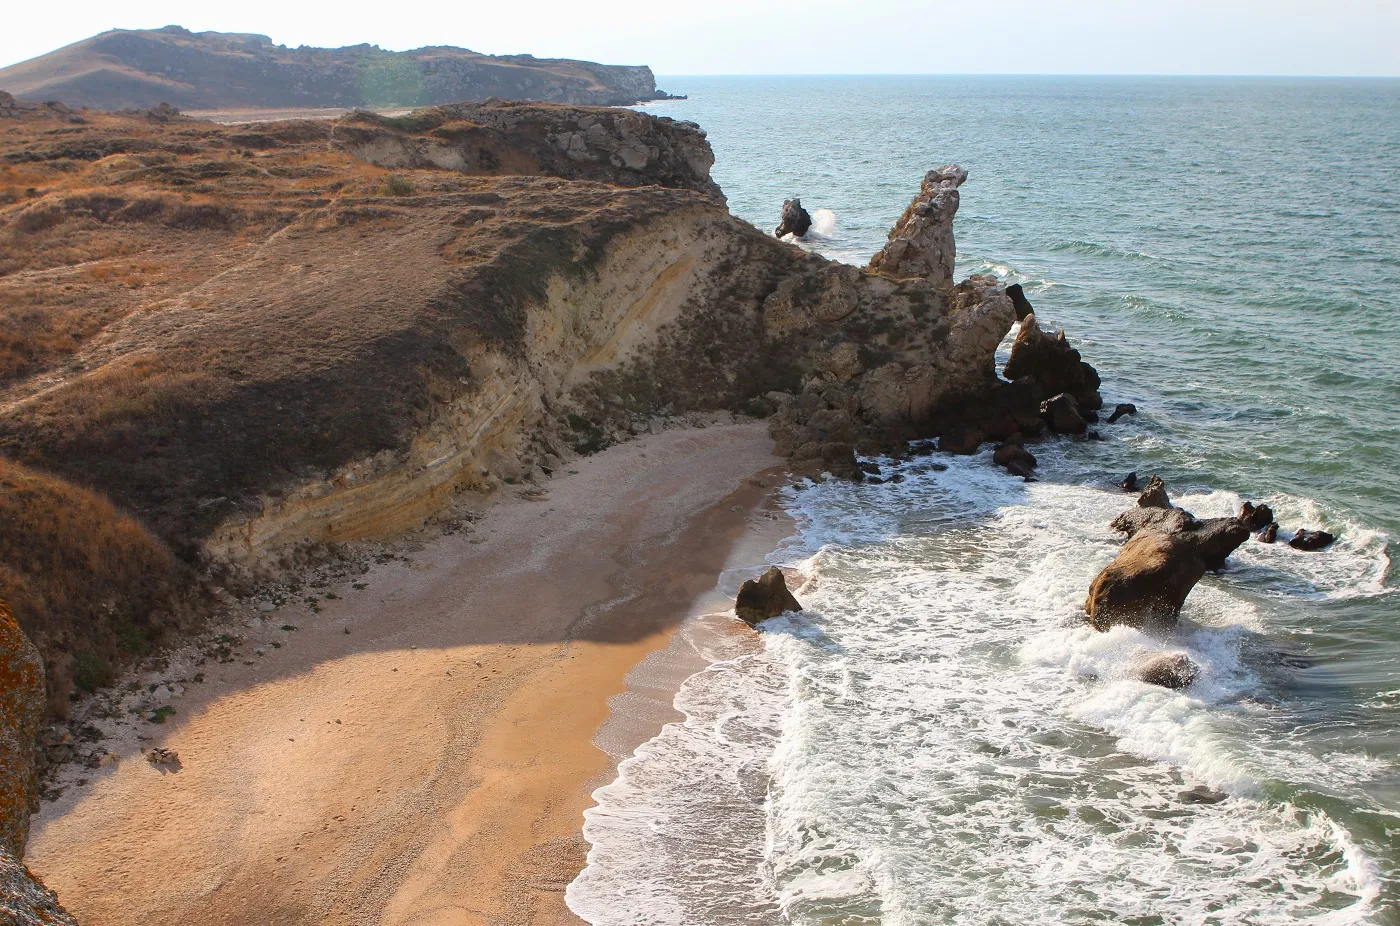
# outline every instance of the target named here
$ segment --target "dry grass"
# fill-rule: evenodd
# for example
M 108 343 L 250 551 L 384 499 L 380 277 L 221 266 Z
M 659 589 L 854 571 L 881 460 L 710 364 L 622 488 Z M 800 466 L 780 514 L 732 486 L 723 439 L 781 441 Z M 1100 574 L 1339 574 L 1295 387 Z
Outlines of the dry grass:
M 113 669 L 150 651 L 179 620 L 178 594 L 183 571 L 169 551 L 138 523 L 99 496 L 43 473 L 0 459 L 0 595 L 9 603 L 17 621 L 43 653 L 48 676 L 50 713 L 62 717 L 75 686 L 90 688 L 109 680 Z

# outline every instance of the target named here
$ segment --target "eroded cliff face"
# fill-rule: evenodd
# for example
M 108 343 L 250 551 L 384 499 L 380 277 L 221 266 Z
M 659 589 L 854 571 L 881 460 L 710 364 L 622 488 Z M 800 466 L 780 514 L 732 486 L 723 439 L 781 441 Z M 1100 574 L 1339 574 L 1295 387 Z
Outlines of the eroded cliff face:
M 358 114 L 341 120 L 226 127 L 157 112 L 118 116 L 10 108 L 0 140 L 0 439 L 2 454 L 57 482 L 98 490 L 117 505 L 106 520 L 139 526 L 146 545 L 166 544 L 184 564 L 273 568 L 305 543 L 389 537 L 448 507 L 463 491 L 492 491 L 647 428 L 653 417 L 723 409 L 769 415 L 781 450 L 838 469 L 854 466 L 853 450 L 883 448 L 990 415 L 986 437 L 1016 429 L 1015 388 L 996 379 L 993 352 L 1015 319 L 1013 304 L 994 279 L 950 280 L 952 208 L 914 209 L 895 271 L 839 265 L 780 241 L 731 216 L 708 173 L 714 158 L 698 127 L 629 111 L 496 104 L 441 107 L 394 120 Z M 150 581 L 123 567 L 132 589 L 110 591 L 118 613 L 151 611 Z M 63 639 L 56 616 L 16 612 L 22 626 L 45 628 L 44 640 Z M 925 185 L 917 203 L 948 193 Z

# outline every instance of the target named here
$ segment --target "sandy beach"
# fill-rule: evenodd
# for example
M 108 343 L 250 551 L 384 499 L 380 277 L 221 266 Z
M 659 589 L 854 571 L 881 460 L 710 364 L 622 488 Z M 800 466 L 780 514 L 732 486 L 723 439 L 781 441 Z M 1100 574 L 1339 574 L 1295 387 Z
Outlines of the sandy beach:
M 290 605 L 267 617 L 299 625 L 283 646 L 248 664 L 211 665 L 206 683 L 189 687 L 166 726 L 141 725 L 148 742 L 116 744 L 119 761 L 45 807 L 37 819 L 26 860 L 83 924 L 548 924 L 580 922 L 565 907 L 562 891 L 583 864 L 582 816 L 591 788 L 606 780 L 614 760 L 593 743 L 632 666 L 666 644 L 677 623 L 715 597 L 715 582 L 739 540 L 761 533 L 779 474 L 763 424 L 747 423 L 664 432 L 582 459 L 547 483 L 539 500 L 506 491 L 469 533 L 436 537 L 410 559 L 376 567 L 314 615 Z M 179 770 L 152 767 L 137 750 L 162 745 L 179 753 Z

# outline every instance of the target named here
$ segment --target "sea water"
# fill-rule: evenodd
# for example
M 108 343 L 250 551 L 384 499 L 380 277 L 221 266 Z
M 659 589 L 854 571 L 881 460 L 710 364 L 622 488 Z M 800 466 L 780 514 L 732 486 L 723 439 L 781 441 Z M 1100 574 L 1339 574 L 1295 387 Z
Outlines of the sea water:
M 901 466 L 902 484 L 801 483 L 784 491 L 799 532 L 771 558 L 804 574 L 803 612 L 768 622 L 759 636 L 700 636 L 711 666 L 684 682 L 674 704 L 685 715 L 627 758 L 586 817 L 589 865 L 567 891 L 569 906 L 595 926 L 740 924 L 1400 923 L 1400 602 L 1391 565 L 1400 514 L 1400 81 L 1255 79 L 929 78 L 673 78 L 664 85 L 691 98 L 648 109 L 703 125 L 718 156 L 714 172 L 735 214 L 771 230 L 783 199 L 799 195 L 815 219 L 809 249 L 861 265 L 878 249 L 927 169 L 955 161 L 970 171 L 956 223 L 959 275 L 988 272 L 1024 285 L 1042 323 L 1062 328 L 1102 374 L 1107 402 L 1134 401 L 1140 414 L 1100 428 L 1104 443 L 1041 442 L 1039 482 L 1022 483 L 978 457 L 926 457 Z M 1161 474 L 1177 502 L 1202 517 L 1234 513 L 1244 498 L 1270 503 L 1283 527 L 1326 527 L 1341 539 L 1320 554 L 1250 541 L 1192 592 L 1177 629 L 1166 638 L 1123 628 L 1098 634 L 1083 624 L 1084 591 L 1120 545 L 1106 525 L 1131 499 L 1112 485 L 1128 471 Z M 1185 652 L 1202 668 L 1198 681 L 1180 693 L 1136 681 L 1132 669 L 1153 652 Z M 1218 803 L 1193 802 L 1202 786 Z

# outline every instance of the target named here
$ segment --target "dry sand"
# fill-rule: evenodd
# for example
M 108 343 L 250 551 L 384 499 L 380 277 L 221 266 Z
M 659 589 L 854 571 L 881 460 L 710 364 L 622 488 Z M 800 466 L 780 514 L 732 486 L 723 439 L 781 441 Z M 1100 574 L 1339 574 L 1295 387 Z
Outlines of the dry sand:
M 285 609 L 301 629 L 252 665 L 217 665 L 178 702 L 178 714 L 148 744 L 176 749 L 183 767 L 165 772 L 144 761 L 133 742 L 116 750 L 122 760 L 46 807 L 36 822 L 26 860 L 85 926 L 156 924 L 552 924 L 580 922 L 565 907 L 562 890 L 582 866 L 586 846 L 579 833 L 590 787 L 606 779 L 613 761 L 592 742 L 631 666 L 665 644 L 677 623 L 709 596 L 733 546 L 766 522 L 759 509 L 772 501 L 775 459 L 763 426 L 745 423 L 652 435 L 574 464 L 576 474 L 556 476 L 540 502 L 511 496 L 490 507 L 474 532 L 436 538 L 408 562 L 379 566 L 317 615 Z

